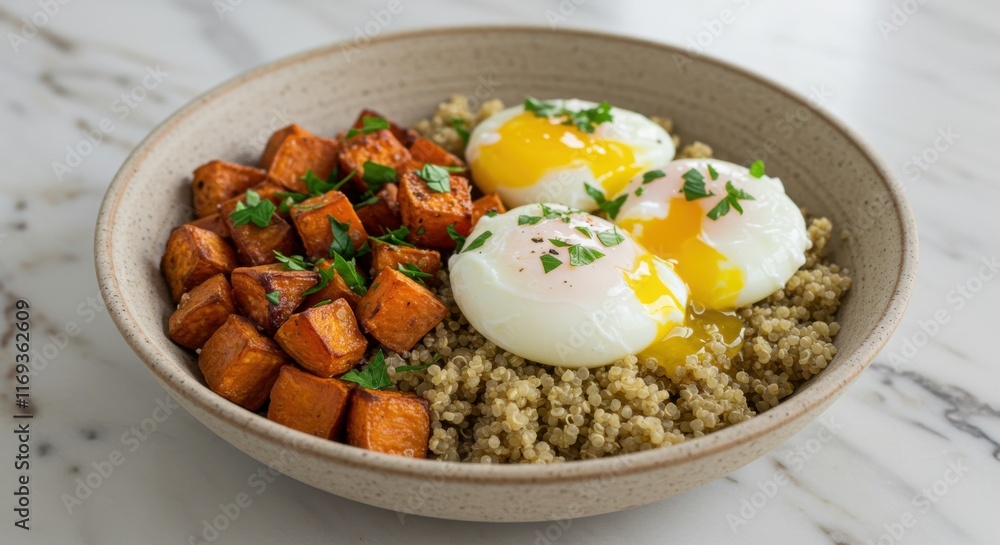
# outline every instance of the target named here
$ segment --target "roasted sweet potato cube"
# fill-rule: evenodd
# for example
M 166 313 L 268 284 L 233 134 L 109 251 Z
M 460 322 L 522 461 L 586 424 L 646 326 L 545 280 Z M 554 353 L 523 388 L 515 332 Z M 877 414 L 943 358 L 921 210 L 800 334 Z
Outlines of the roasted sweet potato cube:
M 413 164 L 416 169 L 420 168 L 425 164 L 432 164 L 441 166 L 466 167 L 465 162 L 429 139 L 422 137 L 417 137 L 409 147 L 410 152 L 413 160 Z
M 293 315 L 280 327 L 275 336 L 275 340 L 302 367 L 318 376 L 327 377 L 342 375 L 360 363 L 367 347 L 367 339 L 360 331 L 353 311 L 345 300 L 339 299 L 330 303 L 315 307 Z
M 344 140 L 339 157 L 341 172 L 346 173 L 356 171 L 353 181 L 357 187 L 363 190 L 367 189 L 364 179 L 364 164 L 368 161 L 396 169 L 399 174 L 411 164 L 411 154 L 389 130 L 381 130 L 365 134 L 360 134 Z
M 472 226 L 474 227 L 481 217 L 491 212 L 499 214 L 505 213 L 506 209 L 498 195 L 495 193 L 484 196 L 472 202 L 473 209 Z
M 471 231 L 472 219 L 472 206 L 470 186 L 466 178 L 454 175 L 450 176 L 450 191 L 442 193 L 430 189 L 427 184 L 416 172 L 408 171 L 400 176 L 398 198 L 402 223 L 410 229 L 410 241 L 419 246 L 428 246 L 436 248 L 451 249 L 455 247 L 455 243 L 448 233 L 447 227 L 452 224 L 460 235 L 466 235 Z
M 347 443 L 368 450 L 389 454 L 421 458 L 426 458 L 430 430 L 429 402 L 412 393 L 386 390 L 375 390 L 359 387 L 352 399 L 347 422 Z
M 272 134 L 267 143 L 262 157 L 260 163 L 260 169 L 268 170 L 273 162 L 275 155 L 287 137 L 293 137 L 312 136 L 310 132 L 296 124 L 292 124 L 281 129 Z
M 276 262 L 274 250 L 289 256 L 298 252 L 299 246 L 297 235 L 291 225 L 276 212 L 271 216 L 269 225 L 262 228 L 251 222 L 238 226 L 233 221 L 231 215 L 236 208 L 236 201 L 230 201 L 221 208 L 220 212 L 228 228 L 241 264 L 254 266 L 268 264 Z
M 307 199 L 291 207 L 291 218 L 305 247 L 306 253 L 312 258 L 316 259 L 330 256 L 330 247 L 333 240 L 333 231 L 329 216 L 344 224 L 349 224 L 348 233 L 356 249 L 360 248 L 367 240 L 368 236 L 360 220 L 348 198 L 341 192 L 334 190 L 323 195 Z
M 223 273 L 227 274 L 236 267 L 236 256 L 233 250 L 222 237 L 210 231 L 186 224 L 174 230 L 168 240 L 165 252 L 161 261 L 161 269 L 167 281 L 174 301 L 179 301 L 182 295 L 216 274 Z
M 267 175 L 265 171 L 257 168 L 215 160 L 205 164 L 197 168 L 193 174 L 193 203 L 196 214 L 200 217 L 208 216 L 216 212 L 219 204 L 241 194 L 248 189 L 264 181 Z
M 331 279 L 327 284 L 318 291 L 308 296 L 302 307 L 312 307 L 323 301 L 335 301 L 339 299 L 344 299 L 355 312 L 362 296 L 350 289 L 341 276 L 333 270 L 333 260 L 320 260 L 315 267 L 318 269 L 329 270 L 332 275 Z
M 287 135 L 276 150 L 269 166 L 268 175 L 292 191 L 303 193 L 307 192 L 306 183 L 301 179 L 309 169 L 321 179 L 327 179 L 337 164 L 337 159 L 340 148 L 340 142 L 311 135 Z
M 410 147 L 411 143 L 420 136 L 414 130 L 400 126 L 373 110 L 365 109 L 359 115 L 352 128 L 357 129 L 362 129 L 364 125 L 363 118 L 371 117 L 385 119 L 389 124 L 389 129 L 399 142 L 406 147 Z
M 187 223 L 189 225 L 210 231 L 225 239 L 230 239 L 230 233 L 226 224 L 221 214 L 215 213 Z
M 360 219 L 366 232 L 372 236 L 379 236 L 390 230 L 397 229 L 401 224 L 397 198 L 398 186 L 393 183 L 388 183 L 377 193 L 378 201 L 361 206 L 354 211 Z
M 433 277 L 441 267 L 441 257 L 438 251 L 405 246 L 400 246 L 373 240 L 372 247 L 372 274 L 387 268 L 397 271 L 400 265 L 411 264 Z
M 342 438 L 348 412 L 349 402 L 357 384 L 333 378 L 322 378 L 288 365 L 282 368 L 270 394 L 270 402 L 267 415 L 268 419 L 296 430 L 327 439 L 338 440 Z
M 225 323 L 229 315 L 236 313 L 231 287 L 224 274 L 217 274 L 183 295 L 178 308 L 172 313 L 168 323 L 168 334 L 173 341 L 188 348 L 199 349 L 215 331 Z
M 319 275 L 312 271 L 303 271 L 287 270 L 283 264 L 274 264 L 252 267 L 244 267 L 233 269 L 231 277 L 234 298 L 238 307 L 257 327 L 272 336 L 288 319 L 306 298 L 305 292 L 314 287 L 319 282 Z
M 366 295 L 362 297 L 358 307 L 358 315 L 365 330 L 385 346 L 397 353 L 410 349 L 448 315 L 448 308 L 428 289 L 396 270 L 384 267 L 375 279 Z
M 265 403 L 282 367 L 292 363 L 274 341 L 260 334 L 248 319 L 234 314 L 209 338 L 202 348 L 198 362 L 207 384 L 217 394 L 251 411 L 256 411 Z

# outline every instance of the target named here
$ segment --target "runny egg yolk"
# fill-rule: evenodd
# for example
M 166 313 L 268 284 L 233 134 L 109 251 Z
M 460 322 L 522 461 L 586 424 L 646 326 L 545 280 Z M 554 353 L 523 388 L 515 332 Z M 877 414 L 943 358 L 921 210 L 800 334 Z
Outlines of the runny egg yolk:
M 682 366 L 688 357 L 706 349 L 719 350 L 719 345 L 709 346 L 717 341 L 728 357 L 734 357 L 743 345 L 744 324 L 732 309 L 743 284 L 742 272 L 727 262 L 724 256 L 705 242 L 701 234 L 701 223 L 706 214 L 700 204 L 681 198 L 671 199 L 668 215 L 664 218 L 623 220 L 620 224 L 654 255 L 672 262 L 678 275 L 688 286 L 691 292 L 691 300 L 684 314 L 683 323 L 662 319 L 667 310 L 677 310 L 677 300 L 670 296 L 674 307 L 670 307 L 664 292 L 670 294 L 669 288 L 651 272 L 652 267 L 642 259 L 635 271 L 625 273 L 627 282 L 651 315 L 661 317 L 656 341 L 639 353 L 642 357 L 653 357 L 672 375 L 677 367 Z
M 706 216 L 704 209 L 697 202 L 678 197 L 670 200 L 668 216 L 661 218 L 638 219 L 628 218 L 621 220 L 620 225 L 656 256 L 674 263 L 675 270 L 690 288 L 692 299 L 712 309 L 729 310 L 735 308 L 735 301 L 743 287 L 743 275 L 741 270 L 729 263 L 725 256 L 704 241 L 701 226 Z
M 644 166 L 636 164 L 635 155 L 631 147 L 626 144 L 586 133 L 571 125 L 563 125 L 559 119 L 551 119 L 524 112 L 505 122 L 497 131 L 499 139 L 495 142 L 480 147 L 478 155 L 473 162 L 477 184 L 487 193 L 495 191 L 498 187 L 519 188 L 529 187 L 539 182 L 553 168 L 569 168 L 588 167 L 608 196 L 617 195 Z

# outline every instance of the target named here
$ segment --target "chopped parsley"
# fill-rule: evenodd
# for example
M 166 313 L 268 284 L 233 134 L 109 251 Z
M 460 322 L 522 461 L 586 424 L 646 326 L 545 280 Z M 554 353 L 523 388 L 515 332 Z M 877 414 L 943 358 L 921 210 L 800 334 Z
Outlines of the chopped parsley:
M 330 284 L 333 278 L 335 271 L 330 268 L 323 268 L 319 267 L 325 262 L 322 260 L 316 263 L 315 272 L 319 274 L 320 280 L 316 285 L 303 293 L 304 296 L 308 296 L 318 292 Z
M 417 172 L 418 176 L 425 180 L 429 188 L 434 191 L 441 193 L 445 193 L 450 192 L 451 188 L 450 183 L 450 174 L 447 168 L 427 163 Z
M 578 226 L 574 228 L 589 238 L 593 238 L 593 237 L 592 233 L 589 228 L 582 226 Z
M 614 227 L 614 229 L 610 231 L 601 231 L 597 233 L 597 237 L 604 246 L 611 247 L 619 244 L 624 241 L 624 237 L 617 232 L 617 227 Z
M 467 252 L 478 248 L 482 246 L 488 238 L 489 239 L 492 235 L 492 231 L 487 230 L 474 239 L 463 251 Z
M 714 207 L 707 214 L 709 218 L 716 220 L 729 212 L 731 208 L 736 210 L 741 214 L 744 212 L 738 200 L 754 200 L 753 196 L 740 189 L 735 188 L 731 182 L 727 182 L 726 187 L 727 195 Z
M 707 190 L 704 177 L 698 170 L 692 168 L 683 174 L 682 176 L 685 181 L 681 191 L 683 192 L 687 201 L 691 201 L 712 196 L 715 194 Z
M 392 383 L 389 378 L 383 352 L 381 349 L 371 359 L 363 370 L 352 369 L 339 378 L 342 380 L 354 382 L 367 389 L 383 389 L 391 387 Z
M 518 220 L 518 225 L 523 225 L 527 224 L 532 225 L 536 224 L 545 218 L 539 216 L 519 215 Z
M 499 215 L 499 213 L 495 210 L 489 210 L 484 214 L 488 217 L 495 217 Z
M 465 243 L 466 237 L 460 234 L 456 229 L 454 224 L 449 224 L 446 229 L 449 236 L 456 244 L 455 254 L 460 253 Z
M 710 176 L 713 181 L 718 179 L 719 175 L 719 174 L 710 163 L 709 165 L 708 163 L 707 168 Z
M 641 196 L 644 192 L 645 187 L 639 187 L 634 191 L 635 196 Z
M 383 235 L 369 238 L 382 242 L 398 246 L 414 247 L 414 245 L 406 241 L 406 239 L 409 234 L 409 230 L 407 226 L 404 225 L 394 230 L 386 230 Z
M 350 224 L 342 222 L 331 215 L 327 215 L 330 223 L 333 237 L 329 250 L 329 254 L 331 257 L 337 254 L 353 258 L 356 254 L 353 241 L 350 236 Z
M 765 173 L 765 166 L 763 160 L 757 160 L 750 166 L 750 175 L 756 178 L 761 178 Z
M 584 182 L 585 190 L 590 197 L 596 201 L 600 209 L 606 213 L 611 220 L 616 219 L 621 207 L 626 201 L 628 194 L 626 193 L 612 200 L 608 200 L 603 192 L 588 183 Z
M 541 263 L 542 261 L 544 272 L 547 274 L 564 263 L 554 256 L 550 254 L 545 254 L 540 257 Z
M 464 119 L 457 117 L 453 117 L 449 120 L 452 127 L 463 141 L 466 144 L 468 144 L 470 133 L 468 129 L 468 124 Z
M 357 270 L 357 266 L 355 258 L 348 260 L 339 254 L 333 255 L 334 261 L 333 269 L 344 281 L 348 288 L 355 293 L 364 296 L 367 292 L 367 287 L 365 279 Z
M 261 199 L 259 193 L 249 188 L 246 192 L 245 200 L 237 202 L 235 209 L 230 215 L 230 219 L 235 226 L 242 226 L 251 222 L 259 228 L 265 228 L 269 226 L 271 221 L 272 216 L 276 210 L 275 205 L 269 200 Z
M 570 246 L 570 244 L 564 241 L 557 239 L 553 238 L 549 238 L 551 239 L 548 239 L 550 243 L 557 247 L 566 247 Z
M 325 299 L 323 300 L 318 302 L 312 306 L 312 308 L 316 308 L 322 306 L 332 303 L 332 299 Z
M 576 244 L 569 247 L 570 265 L 576 267 L 584 266 L 592 263 L 605 255 L 603 253 L 591 248 L 578 244 Z
M 379 190 L 386 184 L 394 181 L 397 176 L 397 171 L 393 168 L 370 161 L 366 161 L 363 166 L 363 172 L 362 179 L 365 183 L 369 192 L 375 193 Z
M 366 198 L 354 204 L 353 207 L 356 210 L 368 206 L 376 204 L 381 198 L 380 196 L 372 194 Z M 368 193 L 364 194 L 368 196 Z
M 280 291 L 273 291 L 265 294 L 265 298 L 273 305 L 279 305 L 281 301 L 280 298 Z
M 350 129 L 345 136 L 345 139 L 349 139 L 358 134 L 367 134 L 381 130 L 389 129 L 390 125 L 388 121 L 382 118 L 376 117 L 364 117 L 362 120 L 362 128 L 358 129 L 354 128 Z
M 306 183 L 307 193 L 291 192 L 279 192 L 275 195 L 282 199 L 279 208 L 282 213 L 289 213 L 291 205 L 296 205 L 311 197 L 320 196 L 330 191 L 339 189 L 357 173 L 353 171 L 343 178 L 337 181 L 339 174 L 338 169 L 334 168 L 331 172 L 326 181 L 321 180 L 310 168 L 300 179 Z M 308 209 L 314 209 L 319 207 L 309 207 L 309 208 L 298 206 L 297 208 L 301 210 Z
M 426 286 L 426 284 L 423 279 L 426 278 L 430 278 L 434 275 L 425 272 L 414 264 L 410 263 L 400 263 L 397 267 L 397 271 L 414 280 L 420 284 Z
M 286 256 L 277 250 L 273 250 L 273 253 L 278 262 L 284 264 L 286 269 L 296 271 L 305 271 L 310 269 L 314 265 L 302 256 L 298 255 Z
M 643 176 L 642 183 L 643 185 L 651 183 L 657 179 L 665 177 L 667 175 L 661 170 L 653 170 L 644 173 Z
M 612 121 L 611 106 L 605 101 L 592 108 L 573 111 L 564 107 L 560 108 L 556 104 L 544 102 L 528 97 L 524 103 L 524 110 L 534 113 L 536 117 L 555 118 L 562 118 L 562 125 L 574 126 L 583 132 L 590 134 L 594 133 L 596 126 L 602 123 Z

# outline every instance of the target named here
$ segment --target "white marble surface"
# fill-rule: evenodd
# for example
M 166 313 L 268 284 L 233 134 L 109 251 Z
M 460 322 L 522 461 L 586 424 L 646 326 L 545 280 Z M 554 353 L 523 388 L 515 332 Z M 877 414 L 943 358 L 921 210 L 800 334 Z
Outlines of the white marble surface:
M 76 333 L 47 348 L 50 360 L 33 379 L 31 532 L 15 529 L 12 509 L 14 436 L 2 433 L 0 543 L 91 544 L 187 543 L 238 494 L 247 491 L 253 502 L 214 540 L 218 543 L 656 543 L 996 543 L 1000 537 L 1000 393 L 995 340 L 1000 282 L 982 263 L 997 260 L 1000 192 L 996 165 L 1000 120 L 1000 5 L 986 0 L 783 2 L 776 0 L 720 0 L 704 2 L 561 2 L 568 15 L 554 24 L 608 30 L 682 45 L 701 36 L 705 52 L 747 66 L 804 93 L 823 88 L 832 93 L 825 107 L 866 137 L 904 180 L 921 229 L 921 267 L 917 290 L 903 325 L 874 365 L 825 416 L 832 434 L 816 423 L 777 450 L 727 478 L 668 501 L 620 513 L 559 524 L 489 525 L 406 517 L 343 500 L 280 476 L 262 490 L 247 480 L 262 466 L 234 449 L 180 409 L 150 428 L 155 407 L 167 397 L 123 342 L 105 313 L 88 313 L 87 301 L 99 299 L 92 264 L 93 225 L 100 199 L 125 154 L 159 121 L 197 94 L 259 63 L 356 35 L 386 2 L 216 0 L 215 5 L 236 5 L 222 19 L 208 0 L 157 2 L 70 1 L 15 52 L 9 37 L 40 7 L 34 2 L 0 1 L 0 26 L 7 42 L 0 46 L 0 165 L 0 295 L 3 299 L 1 415 L 8 421 L 12 406 L 10 303 L 20 296 L 32 302 L 36 349 L 68 326 Z M 517 23 L 546 25 L 559 2 L 399 0 L 404 9 L 379 32 L 462 23 Z M 57 177 L 51 166 L 105 117 L 115 120 L 114 130 L 69 172 Z M 117 450 L 124 459 L 81 506 L 68 513 L 61 498 Z M 133 109 L 114 101 L 142 81 L 150 66 L 166 73 Z M 921 153 L 934 161 L 912 162 Z M 743 501 L 761 506 L 750 513 Z

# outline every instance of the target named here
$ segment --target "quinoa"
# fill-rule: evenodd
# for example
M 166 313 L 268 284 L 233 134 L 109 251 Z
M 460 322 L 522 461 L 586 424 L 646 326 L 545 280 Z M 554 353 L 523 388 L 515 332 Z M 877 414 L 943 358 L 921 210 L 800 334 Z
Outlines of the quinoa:
M 552 367 L 528 361 L 493 344 L 471 326 L 455 303 L 446 270 L 438 271 L 436 293 L 449 308 L 451 314 L 410 351 L 387 356 L 390 377 L 399 390 L 415 392 L 429 402 L 431 418 L 430 457 L 442 460 L 489 463 L 544 463 L 593 458 L 656 448 L 681 442 L 745 420 L 775 406 L 804 382 L 824 369 L 837 352 L 833 340 L 840 328 L 834 316 L 851 283 L 846 271 L 824 258 L 833 227 L 829 219 L 817 218 L 809 221 L 808 233 L 812 243 L 804 264 L 781 289 L 762 301 L 736 311 L 745 324 L 743 348 L 731 358 L 727 356 L 721 333 L 708 331 L 714 339 L 670 374 L 653 358 L 626 357 L 604 367 L 573 369 Z M 449 120 L 454 117 L 467 121 L 469 127 L 504 106 L 494 100 L 472 113 L 465 97 L 457 96 L 442 104 L 433 118 L 415 124 L 416 131 L 459 153 L 463 142 Z M 689 157 L 711 157 L 711 148 L 696 141 L 680 152 Z M 425 370 L 397 372 L 395 366 L 429 364 Z M 672 132 L 670 119 L 653 118 Z

